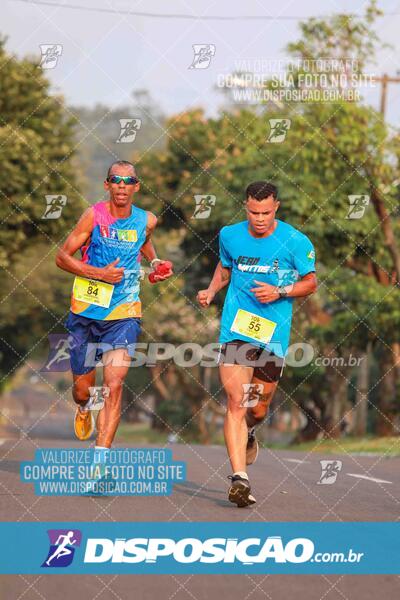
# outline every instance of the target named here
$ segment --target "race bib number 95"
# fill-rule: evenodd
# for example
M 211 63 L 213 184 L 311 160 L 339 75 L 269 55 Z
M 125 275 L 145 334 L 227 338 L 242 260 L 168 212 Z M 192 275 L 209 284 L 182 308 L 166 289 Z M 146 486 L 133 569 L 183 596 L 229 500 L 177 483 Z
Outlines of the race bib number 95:
M 92 304 L 106 308 L 108 308 L 110 304 L 114 286 L 111 284 L 96 280 L 92 280 L 82 277 L 77 276 L 74 281 L 73 290 L 73 295 L 76 300 Z
M 238 333 L 245 336 L 259 341 L 264 343 L 268 343 L 272 337 L 273 334 L 276 327 L 276 323 L 267 319 L 242 309 L 238 309 L 231 327 L 231 331 Z

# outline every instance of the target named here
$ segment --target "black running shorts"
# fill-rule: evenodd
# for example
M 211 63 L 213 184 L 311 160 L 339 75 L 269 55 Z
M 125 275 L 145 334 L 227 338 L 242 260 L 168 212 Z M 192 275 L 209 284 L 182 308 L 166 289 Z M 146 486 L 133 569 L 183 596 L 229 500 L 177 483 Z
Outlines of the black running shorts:
M 272 352 L 266 349 L 241 340 L 233 340 L 221 345 L 218 363 L 221 364 L 234 365 L 236 364 L 244 366 L 253 367 L 254 371 L 253 376 L 265 382 L 277 382 L 281 378 L 285 362 L 284 358 L 278 357 Z

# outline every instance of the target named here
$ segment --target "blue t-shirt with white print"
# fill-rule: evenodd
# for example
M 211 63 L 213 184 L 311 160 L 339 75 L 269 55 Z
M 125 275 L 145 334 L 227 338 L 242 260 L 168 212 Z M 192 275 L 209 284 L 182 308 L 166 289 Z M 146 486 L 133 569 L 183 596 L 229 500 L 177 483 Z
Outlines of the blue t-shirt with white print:
M 249 231 L 248 220 L 224 227 L 220 230 L 220 259 L 223 267 L 231 268 L 231 278 L 225 300 L 221 321 L 221 329 L 219 341 L 223 343 L 238 339 L 266 348 L 282 358 L 286 355 L 290 338 L 293 298 L 282 298 L 270 303 L 261 303 L 250 289 L 258 286 L 255 280 L 277 286 L 288 286 L 307 274 L 315 271 L 315 253 L 313 245 L 307 236 L 292 226 L 276 218 L 277 225 L 273 233 L 263 238 L 255 238 Z

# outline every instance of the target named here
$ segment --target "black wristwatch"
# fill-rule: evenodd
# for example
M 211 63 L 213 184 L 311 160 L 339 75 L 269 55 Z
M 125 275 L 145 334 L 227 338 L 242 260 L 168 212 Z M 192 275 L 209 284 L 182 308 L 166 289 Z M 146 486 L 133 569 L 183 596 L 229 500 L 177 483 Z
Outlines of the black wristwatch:
M 285 287 L 279 287 L 278 285 L 277 289 L 280 298 L 286 298 L 288 294 L 288 293 Z

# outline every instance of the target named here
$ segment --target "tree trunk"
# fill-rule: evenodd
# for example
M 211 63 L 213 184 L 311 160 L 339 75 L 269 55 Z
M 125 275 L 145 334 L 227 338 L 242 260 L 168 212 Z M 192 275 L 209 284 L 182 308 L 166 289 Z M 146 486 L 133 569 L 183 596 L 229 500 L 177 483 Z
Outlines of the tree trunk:
M 131 391 L 124 385 L 122 392 L 122 419 L 127 422 L 132 423 L 138 421 L 138 408 L 135 400 Z
M 371 343 L 369 343 L 366 352 L 359 357 L 361 360 L 357 373 L 356 394 L 356 403 L 354 409 L 354 425 L 352 431 L 353 434 L 357 436 L 365 436 L 367 431 L 368 398 L 369 382 L 369 374 L 371 354 Z
M 380 436 L 391 436 L 395 434 L 394 422 L 396 414 L 396 396 L 398 391 L 396 384 L 398 380 L 392 352 L 388 349 L 384 348 L 380 360 L 380 366 L 381 380 L 379 386 L 379 397 L 378 404 L 376 408 L 376 433 Z
M 308 401 L 304 402 L 301 402 L 300 406 L 307 421 L 305 425 L 294 437 L 291 443 L 295 445 L 307 441 L 313 441 L 321 437 L 323 430 L 320 413 L 312 401 Z
M 381 194 L 377 188 L 373 185 L 371 192 L 371 200 L 379 220 L 384 239 L 384 242 L 392 259 L 396 282 L 392 283 L 400 282 L 400 252 L 395 239 L 392 225 L 391 216 L 388 212 Z
M 207 394 L 203 399 L 201 403 L 201 407 L 198 413 L 198 423 L 201 443 L 209 445 L 212 433 L 211 429 L 211 419 L 207 420 L 207 412 L 210 411 L 209 404 L 209 400 L 211 393 L 211 379 L 212 371 L 210 367 L 200 367 L 199 380 L 203 379 L 202 384 L 205 394 Z
M 347 394 L 348 388 L 348 383 L 347 378 L 336 372 L 335 374 L 331 379 L 331 399 L 328 404 L 327 409 L 326 437 L 333 438 L 339 438 L 342 433 L 344 424 L 342 419 L 348 403 L 348 398 Z
M 210 440 L 210 434 L 208 424 L 207 425 L 205 410 L 206 412 L 207 399 L 203 399 L 201 405 L 200 410 L 197 411 L 197 409 L 194 405 L 193 409 L 197 412 L 197 419 L 196 419 L 198 426 L 200 438 L 200 442 L 203 444 L 209 444 Z
M 161 430 L 165 429 L 165 425 L 158 417 L 158 408 L 160 404 L 163 400 L 167 401 L 171 399 L 171 396 L 168 388 L 165 384 L 162 378 L 162 373 L 166 366 L 162 367 L 159 363 L 155 365 L 150 367 L 152 378 L 152 384 L 155 391 L 155 396 L 154 409 L 152 417 L 152 429 L 156 429 Z

